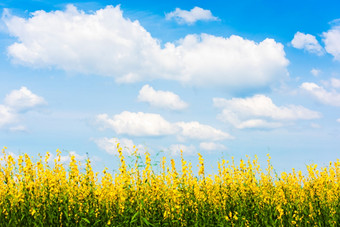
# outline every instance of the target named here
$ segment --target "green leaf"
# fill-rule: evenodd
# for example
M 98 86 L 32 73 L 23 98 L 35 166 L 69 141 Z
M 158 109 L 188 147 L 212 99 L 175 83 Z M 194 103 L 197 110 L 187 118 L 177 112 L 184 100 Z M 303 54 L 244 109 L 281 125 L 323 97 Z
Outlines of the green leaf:
M 146 224 L 149 226 L 153 226 L 154 225 L 150 223 L 146 218 L 142 217 L 142 219 L 145 223 Z
M 95 225 L 99 223 L 100 221 L 101 223 L 101 220 L 97 220 L 93 225 L 93 226 L 97 226 Z
M 135 219 L 136 217 L 139 213 L 139 211 L 137 211 L 133 216 L 130 223 L 132 224 L 133 223 L 137 221 L 137 219 Z
M 84 218 L 81 219 L 83 220 L 89 224 L 90 224 L 90 221 L 88 219 Z
M 65 209 L 64 214 L 68 222 L 70 222 L 69 215 L 68 217 L 67 210 L 66 211 Z

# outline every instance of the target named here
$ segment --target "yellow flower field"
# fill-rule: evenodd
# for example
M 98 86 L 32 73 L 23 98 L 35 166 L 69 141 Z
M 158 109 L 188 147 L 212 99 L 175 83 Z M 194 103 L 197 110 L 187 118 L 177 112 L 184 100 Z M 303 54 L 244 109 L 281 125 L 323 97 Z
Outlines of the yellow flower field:
M 205 175 L 203 157 L 199 154 L 199 169 L 198 174 L 192 172 L 191 165 L 182 158 L 181 164 L 163 157 L 160 166 L 161 171 L 153 171 L 149 153 L 144 154 L 144 165 L 140 168 L 141 157 L 134 151 L 135 165 L 129 168 L 122 153 L 122 148 L 118 146 L 120 165 L 118 174 L 112 175 L 105 168 L 99 181 L 98 173 L 93 172 L 89 159 L 84 170 L 73 156 L 70 163 L 67 167 L 60 162 L 61 152 L 57 150 L 57 157 L 51 167 L 48 162 L 49 154 L 34 163 L 28 155 L 21 156 L 16 160 L 3 149 L 3 158 L 0 168 L 0 226 L 338 226 L 340 219 L 339 181 L 340 177 L 340 161 L 330 162 L 328 166 L 320 169 L 315 165 L 309 165 L 307 175 L 294 170 L 290 173 L 275 174 L 268 155 L 268 164 L 265 169 L 261 168 L 256 157 L 245 161 L 241 160 L 239 165 L 223 160 L 218 163 L 218 175 Z

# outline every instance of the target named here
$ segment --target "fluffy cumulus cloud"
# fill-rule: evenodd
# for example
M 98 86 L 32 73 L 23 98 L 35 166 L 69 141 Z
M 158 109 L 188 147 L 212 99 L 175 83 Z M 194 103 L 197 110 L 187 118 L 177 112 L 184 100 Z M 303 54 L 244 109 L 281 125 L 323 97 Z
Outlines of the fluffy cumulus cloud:
M 18 111 L 31 109 L 32 108 L 42 105 L 46 104 L 46 101 L 41 97 L 37 95 L 32 93 L 30 90 L 25 87 L 22 87 L 18 90 L 14 90 L 5 97 L 4 101 L 5 105 L 6 105 Z
M 213 127 L 208 125 L 202 124 L 198 122 L 178 122 L 172 123 L 164 119 L 161 115 L 157 114 L 150 113 L 136 112 L 138 113 L 125 111 L 121 113 L 116 115 L 111 118 L 106 114 L 101 114 L 97 115 L 95 121 L 95 125 L 100 129 L 112 129 L 118 134 L 125 134 L 133 136 L 157 136 L 176 135 L 179 140 L 183 141 L 187 139 L 202 140 L 207 140 L 216 141 L 221 140 L 232 139 L 233 137 L 229 134 Z
M 164 46 L 136 21 L 132 21 L 124 17 L 120 7 L 109 6 L 91 13 L 85 13 L 72 5 L 68 5 L 65 11 L 54 11 L 50 12 L 40 11 L 33 12 L 31 17 L 27 19 L 7 14 L 4 19 L 10 33 L 19 40 L 8 47 L 8 53 L 14 62 L 33 67 L 53 67 L 68 71 L 86 74 L 94 74 L 114 77 L 117 82 L 125 83 L 157 79 L 173 80 L 194 86 L 206 86 L 213 85 L 222 86 L 232 89 L 257 88 L 267 86 L 287 76 L 287 70 L 288 60 L 286 59 L 283 45 L 272 39 L 266 39 L 260 42 L 245 39 L 239 36 L 221 37 L 206 34 L 196 35 L 188 35 L 178 41 L 165 43 Z
M 138 154 L 146 150 L 144 146 L 139 144 L 137 146 L 132 140 L 125 138 L 119 138 L 121 139 L 115 138 L 109 138 L 105 137 L 103 138 L 93 139 L 99 148 L 105 151 L 110 154 L 117 155 L 118 155 L 117 146 L 118 143 L 122 149 L 123 147 L 123 152 L 128 154 L 130 155 L 134 153 L 136 151 Z
M 180 80 L 184 83 L 193 84 L 201 86 L 209 85 L 224 86 L 233 89 L 261 87 L 265 86 L 287 75 L 286 67 L 288 64 L 282 44 L 276 42 L 272 39 L 266 39 L 259 43 L 249 40 L 243 39 L 242 37 L 233 35 L 228 38 L 214 36 L 206 34 L 200 35 L 189 35 L 182 39 L 178 46 L 169 46 L 168 49 L 173 49 L 173 52 L 177 52 L 181 59 L 182 68 Z
M 9 130 L 14 132 L 17 131 L 24 131 L 26 130 L 25 126 L 16 124 L 19 122 L 20 115 L 24 114 L 23 111 L 33 110 L 37 107 L 41 105 L 45 105 L 47 102 L 41 97 L 33 93 L 25 87 L 22 87 L 18 90 L 14 90 L 5 96 L 3 104 L 0 104 L 0 129 L 3 128 L 9 129 Z
M 180 138 L 181 137 L 190 139 L 205 140 L 209 140 L 216 141 L 221 140 L 232 139 L 233 137 L 229 134 L 220 130 L 214 128 L 208 125 L 201 124 L 198 122 L 194 121 L 192 122 L 178 122 L 175 124 L 181 128 Z
M 184 155 L 195 155 L 197 152 L 196 147 L 193 145 L 174 144 L 173 144 L 166 148 L 165 151 L 170 153 L 173 156 L 178 156 L 181 154 L 181 150 L 182 151 Z
M 249 128 L 275 128 L 283 126 L 285 121 L 304 120 L 309 120 L 319 118 L 321 117 L 320 113 L 310 110 L 302 106 L 291 105 L 285 106 L 278 106 L 274 104 L 270 98 L 264 95 L 254 95 L 253 97 L 243 98 L 234 98 L 230 99 L 216 98 L 213 99 L 214 106 L 222 109 L 222 112 L 218 115 L 218 119 L 222 121 L 227 122 L 240 129 Z
M 329 54 L 333 55 L 334 59 L 340 61 L 340 27 L 339 20 L 334 21 L 336 22 L 334 26 L 329 30 L 328 31 L 323 33 L 323 41 L 325 44 L 325 49 Z
M 199 144 L 199 146 L 201 150 L 212 151 L 226 150 L 227 149 L 225 145 L 217 143 L 211 142 L 203 142 Z
M 139 90 L 138 100 L 142 102 L 146 102 L 153 106 L 166 109 L 175 110 L 181 110 L 187 108 L 188 104 L 183 101 L 180 97 L 172 92 L 169 91 L 155 90 L 149 85 L 144 85 L 140 91 Z
M 31 18 L 27 19 L 9 15 L 4 19 L 11 35 L 18 37 L 20 41 L 8 47 L 8 52 L 16 62 L 35 67 L 48 67 L 53 66 L 68 71 L 73 71 L 83 73 L 92 73 L 112 76 L 117 74 L 117 79 L 134 80 L 139 76 L 145 76 L 145 73 L 152 73 L 156 68 L 156 64 L 151 65 L 147 62 L 158 63 L 156 58 L 160 51 L 159 43 L 140 25 L 138 21 L 133 21 L 123 18 L 122 13 L 119 6 L 115 7 L 109 6 L 104 9 L 99 10 L 92 14 L 88 14 L 78 10 L 74 5 L 68 5 L 65 11 L 46 12 L 41 10 L 33 13 Z M 128 68 L 132 70 L 125 70 Z
M 0 128 L 3 128 L 5 126 L 13 123 L 16 122 L 17 118 L 16 114 L 12 109 L 7 106 L 3 105 L 0 105 Z
M 309 52 L 309 53 L 313 53 L 319 55 L 323 55 L 323 49 L 317 40 L 315 36 L 309 34 L 305 34 L 300 32 L 297 32 L 294 36 L 293 40 L 291 42 L 292 46 L 298 49 L 303 49 Z
M 109 128 L 114 130 L 118 134 L 128 134 L 134 136 L 162 136 L 167 135 L 174 134 L 179 131 L 179 128 L 164 119 L 161 115 L 157 114 L 149 113 L 137 112 L 137 113 L 125 111 L 121 113 L 116 115 L 111 118 L 106 114 L 97 115 L 96 120 L 96 124 L 102 129 Z
M 331 86 L 335 87 L 330 89 L 331 90 L 325 90 L 327 89 L 322 86 L 320 86 L 314 83 L 308 82 L 303 83 L 300 87 L 304 92 L 306 92 L 320 102 L 327 105 L 336 106 L 340 106 L 340 93 L 335 89 L 333 88 L 337 88 L 340 83 L 340 81 L 337 79 L 332 78 L 331 82 Z
M 336 121 L 339 123 L 340 123 L 340 119 L 339 117 Z
M 189 25 L 193 24 L 198 21 L 214 21 L 218 20 L 218 18 L 212 15 L 212 14 L 210 10 L 206 10 L 199 7 L 195 7 L 189 11 L 185 10 L 181 10 L 180 8 L 176 8 L 175 11 L 166 14 L 166 19 L 168 20 L 172 20 L 172 19 L 176 20 L 179 24 L 189 24 Z

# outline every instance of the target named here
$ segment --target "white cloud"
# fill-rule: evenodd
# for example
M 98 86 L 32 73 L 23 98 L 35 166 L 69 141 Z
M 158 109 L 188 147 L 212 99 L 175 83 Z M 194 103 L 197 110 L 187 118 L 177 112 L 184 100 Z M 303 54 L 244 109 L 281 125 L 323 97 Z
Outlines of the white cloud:
M 331 77 L 330 82 L 332 87 L 335 88 L 340 88 L 340 79 L 332 78 Z
M 34 94 L 29 90 L 25 87 L 21 87 L 20 90 L 14 90 L 12 91 L 5 97 L 4 104 L 11 108 L 15 109 L 17 111 L 26 110 L 42 105 L 46 104 L 46 101 L 41 97 Z
M 71 160 L 71 156 L 74 156 L 76 161 L 79 162 L 81 162 L 81 166 L 85 166 L 87 158 L 89 157 L 85 154 L 83 155 L 79 154 L 75 151 L 69 151 L 67 155 L 61 155 L 60 158 L 60 162 L 61 164 L 65 164 L 67 165 Z M 52 153 L 48 152 L 47 153 L 49 154 L 49 158 L 47 159 L 47 163 L 50 165 L 54 165 L 54 161 L 59 159 L 58 158 L 58 157 Z M 15 159 L 13 160 L 18 160 L 22 154 L 20 155 L 17 154 L 6 150 L 7 157 L 9 155 L 10 155 Z M 94 157 L 90 157 L 91 164 L 93 164 L 93 162 L 101 160 L 100 159 L 100 158 L 96 156 L 92 156 Z M 4 163 L 4 159 L 3 161 L 4 156 L 2 155 L 0 155 L 0 165 L 3 165 Z M 42 156 L 45 157 L 45 156 L 46 155 Z
M 76 161 L 85 162 L 87 159 L 87 155 L 80 155 L 74 151 L 70 151 L 68 155 L 61 155 L 60 158 L 60 163 L 67 163 L 71 161 L 71 156 L 74 156 Z M 84 164 L 86 163 L 81 163 Z M 55 158 L 57 158 L 56 156 Z
M 336 121 L 339 123 L 340 123 L 340 119 L 339 117 Z
M 282 123 L 278 122 L 269 122 L 265 120 L 261 119 L 249 119 L 251 120 L 246 120 L 236 125 L 236 127 L 240 129 L 251 128 L 268 128 L 266 129 L 282 127 L 283 125 Z
M 268 96 L 262 95 L 254 95 L 253 97 L 245 98 L 233 98 L 229 100 L 221 98 L 213 98 L 214 105 L 218 107 L 222 107 L 238 113 L 242 116 L 268 117 L 277 120 L 286 120 L 307 119 L 311 119 L 318 118 L 319 114 L 313 111 L 307 109 L 301 106 L 290 105 L 288 106 L 276 106 Z
M 238 88 L 238 89 L 247 87 L 250 88 L 267 86 L 276 80 L 283 77 L 286 73 L 285 67 L 288 63 L 284 56 L 283 46 L 277 43 L 273 40 L 267 39 L 262 42 L 257 44 L 252 41 L 236 36 L 232 36 L 226 39 L 221 37 L 216 37 L 208 35 L 202 35 L 201 38 L 188 36 L 184 39 L 182 47 L 184 49 L 183 54 L 183 59 L 185 66 L 182 80 L 186 83 L 191 83 L 202 86 L 205 84 L 210 85 L 224 86 L 230 89 Z
M 217 143 L 211 142 L 201 142 L 199 146 L 201 150 L 214 151 L 222 150 L 226 150 L 227 149 L 225 145 Z
M 147 102 L 151 105 L 157 107 L 173 110 L 181 110 L 187 108 L 188 104 L 181 100 L 179 96 L 170 91 L 154 90 L 151 86 L 147 85 L 144 85 L 140 91 L 139 90 L 138 100 L 143 102 Z
M 179 156 L 181 154 L 181 150 L 182 150 L 184 155 L 192 155 L 196 154 L 196 147 L 193 145 L 189 145 L 189 146 L 181 144 L 173 144 L 168 148 L 164 150 L 168 152 L 173 156 Z
M 97 115 L 96 120 L 97 125 L 102 129 L 109 128 L 113 129 L 117 134 L 127 134 L 135 136 L 160 136 L 174 134 L 179 131 L 179 128 L 167 121 L 162 117 L 158 114 L 146 113 L 140 112 L 136 113 L 125 111 L 120 114 L 115 115 L 111 119 L 107 114 L 103 114 Z
M 5 153 L 8 159 L 8 156 L 11 156 L 16 162 L 19 158 L 19 154 L 18 156 L 17 154 L 7 150 L 6 149 Z M 2 153 L 1 152 L 0 159 L 0 164 L 1 166 L 5 166 L 6 164 L 4 157 L 5 159 L 5 155 Z
M 310 71 L 313 76 L 318 76 L 321 72 L 321 70 L 313 68 L 311 71 Z
M 187 24 L 191 25 L 198 21 L 214 21 L 219 20 L 217 17 L 213 16 L 210 10 L 206 10 L 199 7 L 195 7 L 189 11 L 185 10 L 181 10 L 180 8 L 176 8 L 175 11 L 166 14 L 166 19 L 169 20 L 174 19 L 180 24 Z
M 278 43 L 271 39 L 266 39 L 259 43 L 233 35 L 228 38 L 218 37 L 206 34 L 199 35 L 189 35 L 182 39 L 177 47 L 169 48 L 173 50 L 177 55 L 181 56 L 181 71 L 179 79 L 182 83 L 191 84 L 198 86 L 207 86 L 211 85 L 228 87 L 230 91 L 245 88 L 257 88 L 266 86 L 288 75 L 286 69 L 289 61 L 285 58 L 285 54 L 282 44 Z
M 125 111 L 121 113 L 116 115 L 111 118 L 106 114 L 100 114 L 96 116 L 95 120 L 95 124 L 100 130 L 107 129 L 112 129 L 118 134 L 125 134 L 133 136 L 156 136 L 177 135 L 177 138 L 182 141 L 188 139 L 205 140 L 209 140 L 216 141 L 221 140 L 232 139 L 233 137 L 227 133 L 209 126 L 195 121 L 191 122 L 178 122 L 172 123 L 165 120 L 162 116 L 158 114 L 138 112 L 138 113 Z
M 322 127 L 318 124 L 316 123 L 312 123 L 309 125 L 313 128 L 318 129 Z
M 70 161 L 71 163 L 71 156 L 74 156 L 76 161 L 79 162 L 81 162 L 81 166 L 83 166 L 84 167 L 88 158 L 90 159 L 91 165 L 95 162 L 101 160 L 101 158 L 97 156 L 94 156 L 90 157 L 86 154 L 80 154 L 75 151 L 69 151 L 65 152 L 62 152 L 60 158 L 60 163 L 68 165 Z M 55 160 L 58 160 L 58 157 L 52 153 L 48 152 L 49 153 L 49 157 L 47 160 L 48 163 L 53 165 Z M 67 155 L 64 153 L 68 153 Z M 64 154 L 66 155 L 63 155 Z
M 269 97 L 262 95 L 257 95 L 247 98 L 234 98 L 230 99 L 216 98 L 213 99 L 214 106 L 222 109 L 222 113 L 219 114 L 218 117 L 221 121 L 227 122 L 233 125 L 234 127 L 242 129 L 245 128 L 275 128 L 283 126 L 283 121 L 292 121 L 301 119 L 304 120 L 316 119 L 321 117 L 320 113 L 313 111 L 301 106 L 292 105 L 284 106 L 279 106 L 275 105 Z
M 17 118 L 16 113 L 13 112 L 12 109 L 6 106 L 2 105 L 0 105 L 0 128 L 5 127 L 3 126 L 8 125 L 17 121 Z
M 334 26 L 329 30 L 328 31 L 323 33 L 323 41 L 325 44 L 325 49 L 329 54 L 333 55 L 334 59 L 340 61 L 340 25 L 335 25 L 337 26 Z
M 27 132 L 27 128 L 25 126 L 21 125 L 15 125 L 17 126 L 13 126 L 8 129 L 12 132 Z
M 106 137 L 102 138 L 94 139 L 94 141 L 100 149 L 104 150 L 105 151 L 110 154 L 117 155 L 118 155 L 117 146 L 118 142 L 119 143 L 121 148 L 123 148 L 123 152 L 128 154 L 129 155 L 133 154 L 133 153 L 137 148 L 137 153 L 140 154 L 140 153 L 145 151 L 145 147 L 142 145 L 135 145 L 135 144 L 132 140 L 125 138 L 117 139 L 119 138 L 109 138 Z
M 292 46 L 298 49 L 303 49 L 309 52 L 309 53 L 313 53 L 319 55 L 323 55 L 323 49 L 319 43 L 313 35 L 301 33 L 302 32 L 297 32 L 294 36 L 293 40 L 291 42 Z
M 107 153 L 116 155 L 118 154 L 117 150 L 117 146 L 118 140 L 117 138 L 109 138 L 103 137 L 105 138 L 93 139 L 93 140 L 97 145 L 99 148 L 107 152 Z
M 23 110 L 32 110 L 39 105 L 46 104 L 45 100 L 41 97 L 37 96 L 25 87 L 21 87 L 21 90 L 12 90 L 10 93 L 6 95 L 4 100 L 4 104 L 0 104 L 0 129 L 3 128 L 7 129 L 12 132 L 23 131 L 27 130 L 25 126 L 21 125 L 16 125 L 19 121 L 20 117 L 23 116 Z
M 223 86 L 229 89 L 237 90 L 247 88 L 260 88 L 268 86 L 287 76 L 287 70 L 288 60 L 286 59 L 283 45 L 272 39 L 266 39 L 259 43 L 233 35 L 227 38 L 205 34 L 197 35 L 188 35 L 182 39 L 172 43 L 166 43 L 163 48 L 159 41 L 151 36 L 138 22 L 124 18 L 119 6 L 115 7 L 110 6 L 88 14 L 69 5 L 65 11 L 35 11 L 29 19 L 8 15 L 4 17 L 9 33 L 19 40 L 8 48 L 8 53 L 14 62 L 33 67 L 53 67 L 67 71 L 108 76 L 114 77 L 117 82 L 123 83 L 157 79 L 175 80 L 193 86 Z
M 192 122 L 177 122 L 176 125 L 180 127 L 181 131 L 180 136 L 184 137 L 185 138 L 203 140 L 209 140 L 216 141 L 221 140 L 232 139 L 233 137 L 227 133 L 224 132 L 220 130 L 214 128 L 208 125 L 201 124 L 198 122 L 194 121 Z
M 303 90 L 311 95 L 319 101 L 327 105 L 336 106 L 340 106 L 340 93 L 334 90 L 328 91 L 325 88 L 318 85 L 314 83 L 305 82 L 299 87 Z M 336 81 L 331 84 L 336 83 L 334 84 L 335 86 L 337 85 L 337 81 Z
M 73 5 L 68 5 L 65 11 L 58 11 L 46 12 L 42 10 L 32 13 L 32 17 L 28 19 L 12 16 L 6 16 L 5 21 L 11 35 L 18 37 L 19 41 L 8 47 L 8 52 L 12 57 L 15 62 L 35 67 L 48 67 L 53 66 L 68 71 L 90 74 L 98 74 L 110 76 L 118 75 L 116 79 L 135 80 L 141 76 L 145 76 L 159 71 L 157 63 L 160 63 L 157 59 L 161 51 L 159 42 L 155 39 L 140 25 L 138 21 L 132 21 L 123 17 L 122 12 L 119 7 L 108 6 L 91 14 L 80 11 Z

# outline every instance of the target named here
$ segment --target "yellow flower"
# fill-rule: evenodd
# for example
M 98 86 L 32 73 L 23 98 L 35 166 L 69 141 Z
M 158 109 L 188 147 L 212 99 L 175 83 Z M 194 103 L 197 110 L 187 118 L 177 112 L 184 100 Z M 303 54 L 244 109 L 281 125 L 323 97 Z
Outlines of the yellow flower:
M 33 210 L 32 208 L 30 212 L 33 217 L 34 215 L 36 212 L 36 211 L 33 207 Z

